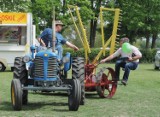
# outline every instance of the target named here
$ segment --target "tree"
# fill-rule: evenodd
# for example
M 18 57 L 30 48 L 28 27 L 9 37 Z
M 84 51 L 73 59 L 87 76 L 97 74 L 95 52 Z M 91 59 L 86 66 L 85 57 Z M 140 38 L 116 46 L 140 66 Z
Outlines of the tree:
M 67 4 L 76 5 L 80 8 L 80 12 L 83 23 L 87 31 L 90 36 L 89 37 L 90 47 L 94 47 L 95 40 L 97 28 L 97 23 L 101 6 L 105 7 L 109 7 L 120 8 L 123 12 L 121 34 L 130 38 L 131 43 L 135 41 L 136 37 L 146 37 L 146 48 L 149 48 L 149 40 L 152 35 L 152 43 L 151 48 L 155 48 L 156 44 L 157 35 L 159 34 L 160 30 L 160 17 L 159 13 L 160 9 L 160 1 L 158 0 L 125 0 L 29 0 L 31 1 L 25 0 L 1 0 L 0 3 L 0 10 L 6 12 L 14 11 L 15 12 L 26 12 L 31 11 L 33 15 L 34 24 L 36 24 L 36 28 L 38 33 L 46 27 L 51 27 L 52 23 L 52 7 L 55 6 L 56 10 L 56 19 L 59 19 L 63 21 L 66 25 L 66 27 L 71 25 L 73 24 L 70 17 L 68 13 Z M 109 26 L 112 25 L 111 23 Z
M 32 3 L 30 8 L 31 10 L 32 11 L 34 24 L 36 24 L 37 33 L 38 33 L 46 27 L 51 27 L 52 25 L 52 18 L 53 6 L 55 6 L 56 14 L 56 19 L 59 19 L 60 17 L 60 10 L 62 9 L 62 5 L 60 1 L 61 0 L 31 0 Z
M 96 35 L 97 27 L 97 23 L 99 15 L 101 5 L 102 6 L 107 6 L 109 4 L 112 6 L 114 2 L 114 0 L 82 0 L 84 1 L 80 0 L 63 0 L 63 3 L 67 4 L 76 5 L 79 7 L 80 7 L 80 11 L 81 17 L 86 29 L 88 29 L 87 27 L 89 23 L 90 25 L 90 29 L 88 30 L 91 30 L 87 32 L 89 32 L 89 37 L 90 47 L 94 47 Z M 66 9 L 64 11 L 67 11 L 66 7 L 62 7 Z M 62 13 L 65 14 L 64 12 Z M 65 17 L 64 15 L 63 17 Z M 66 17 L 65 19 L 67 19 Z
M 94 47 L 96 35 L 97 25 L 97 23 L 100 11 L 100 7 L 103 6 L 105 7 L 110 5 L 111 6 L 113 7 L 114 0 L 90 0 L 91 2 L 91 10 L 92 10 L 94 14 L 93 13 L 93 17 L 90 21 L 90 39 L 89 37 L 90 43 L 90 47 Z
M 29 11 L 30 1 L 18 0 L 1 0 L 0 3 L 0 11 L 5 12 L 25 12 Z
M 94 13 L 94 17 L 95 18 L 91 19 L 90 24 L 90 40 L 89 38 L 90 42 L 90 47 L 94 47 L 94 44 L 96 35 L 97 21 L 99 16 L 100 8 L 102 0 L 100 0 L 94 1 L 96 0 L 91 0 L 91 9 L 92 9 Z
M 73 24 L 73 22 L 72 22 L 69 14 L 68 11 L 67 5 L 69 4 L 74 5 L 72 4 L 79 6 L 80 8 L 80 12 L 82 20 L 84 23 L 85 26 L 88 22 L 88 19 L 90 19 L 91 15 L 92 14 L 90 9 L 88 9 L 89 3 L 87 0 L 84 1 L 78 0 L 73 1 L 73 0 L 41 0 L 31 0 L 32 4 L 31 8 L 34 18 L 34 23 L 37 24 L 37 29 L 42 30 L 46 27 L 51 27 L 52 25 L 52 9 L 54 5 L 55 7 L 56 15 L 56 19 L 62 20 L 63 22 L 66 26 L 64 28 L 68 27 L 68 26 Z
M 158 0 L 126 0 L 128 1 L 122 0 L 117 0 L 117 3 L 119 7 L 123 10 L 122 33 L 123 33 L 130 38 L 132 42 L 136 40 L 133 40 L 136 36 L 141 37 L 146 37 L 146 48 L 149 48 L 149 41 L 150 37 L 154 32 L 154 37 L 156 37 L 155 34 L 156 36 L 159 32 L 160 20 L 159 10 L 160 12 L 160 1 Z M 156 46 L 155 45 L 155 39 L 153 39 L 152 42 L 153 42 L 152 47 Z
M 158 37 L 158 33 L 160 33 L 160 17 L 159 12 L 160 14 L 159 10 L 160 12 L 160 1 L 158 0 L 154 0 L 154 3 L 152 7 L 150 8 L 152 9 L 151 12 L 151 16 L 150 16 L 152 21 L 151 22 L 151 26 L 152 40 L 151 48 L 155 48 L 156 46 L 156 41 Z

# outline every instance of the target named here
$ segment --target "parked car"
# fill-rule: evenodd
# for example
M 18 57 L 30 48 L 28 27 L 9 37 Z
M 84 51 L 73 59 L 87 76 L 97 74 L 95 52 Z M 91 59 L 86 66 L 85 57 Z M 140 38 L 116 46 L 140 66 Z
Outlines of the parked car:
M 154 60 L 154 69 L 160 69 L 160 51 L 159 49 L 156 53 Z

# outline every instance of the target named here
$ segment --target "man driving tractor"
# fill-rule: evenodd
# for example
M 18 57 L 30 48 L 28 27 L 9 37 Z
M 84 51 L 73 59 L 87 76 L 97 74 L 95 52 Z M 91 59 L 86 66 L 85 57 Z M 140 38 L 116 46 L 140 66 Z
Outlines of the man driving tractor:
M 58 20 L 56 21 L 55 22 L 56 39 L 55 48 L 58 52 L 59 57 L 58 55 L 59 58 L 57 59 L 60 60 L 62 59 L 62 55 L 63 51 L 62 45 L 66 44 L 67 46 L 75 50 L 75 51 L 79 50 L 79 48 L 73 44 L 69 42 L 64 38 L 60 32 L 61 32 L 64 25 L 60 20 Z M 43 31 L 38 39 L 38 42 L 39 40 L 41 46 L 44 47 L 51 48 L 53 46 L 52 33 L 53 32 L 51 28 L 45 28 L 47 29 L 43 29 L 45 30 Z

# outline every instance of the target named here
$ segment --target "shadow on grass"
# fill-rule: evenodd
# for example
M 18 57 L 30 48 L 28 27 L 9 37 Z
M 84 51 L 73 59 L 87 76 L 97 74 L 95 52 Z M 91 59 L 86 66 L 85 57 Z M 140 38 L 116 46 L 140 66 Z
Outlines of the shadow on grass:
M 26 105 L 24 105 L 22 106 L 22 110 L 26 111 L 29 110 L 27 111 L 39 109 L 43 107 L 44 106 L 68 106 L 68 103 L 60 102 L 30 102 Z M 3 111 L 14 111 L 12 107 L 12 106 L 11 102 L 2 102 L 0 105 L 0 110 Z M 64 110 L 66 109 L 59 110 L 61 109 L 57 110 L 54 111 L 66 111 L 69 109 Z
M 51 96 L 55 96 L 68 97 L 68 94 L 63 92 L 30 92 L 31 94 L 38 95 L 42 95 Z
M 53 111 L 60 112 L 69 112 L 69 109 L 53 109 Z
M 60 97 L 58 96 L 63 97 L 64 97 L 68 98 L 68 94 L 63 92 L 50 92 L 52 93 L 46 92 L 41 93 L 43 92 L 30 92 L 31 94 L 38 95 L 42 95 L 51 96 L 55 96 Z M 86 98 L 89 99 L 108 99 L 110 98 L 104 98 L 98 97 L 100 96 L 96 93 L 98 92 L 86 92 L 85 95 Z M 110 99 L 112 100 L 114 99 L 112 98 Z M 107 95 L 107 94 L 106 93 L 106 95 Z
M 68 94 L 63 92 L 49 92 L 51 93 L 47 92 L 42 92 L 44 93 L 40 92 L 31 92 L 32 94 L 41 95 L 51 96 L 55 96 L 60 97 L 58 96 L 63 97 L 64 97 L 68 98 Z M 86 98 L 93 99 L 98 99 L 99 98 L 98 94 L 94 92 L 95 93 L 87 93 L 85 94 Z
M 10 70 L 6 70 L 3 72 L 13 72 Z
M 114 98 L 114 96 L 111 98 L 102 98 L 96 93 L 98 92 L 95 92 L 91 93 L 86 93 L 85 95 L 87 99 L 95 99 L 95 100 L 99 99 L 102 100 L 100 99 L 104 100 L 102 99 L 109 100 L 116 100 L 118 99 Z M 108 91 L 105 95 L 106 97 L 108 95 Z
M 56 106 L 54 107 L 59 106 L 68 106 L 68 103 L 60 102 L 46 102 L 48 103 L 44 102 L 35 102 L 37 103 L 33 102 L 32 103 L 28 103 L 28 104 L 23 106 L 23 110 L 27 111 L 28 110 L 34 110 L 39 109 L 45 106 Z M 65 109 L 62 109 L 62 111 L 65 111 Z M 66 110 L 67 112 L 67 109 Z M 56 111 L 56 110 L 55 109 L 55 111 Z
M 9 111 L 13 111 L 13 109 L 11 103 L 12 102 L 1 102 L 0 105 L 0 110 Z
M 86 93 L 85 96 L 87 99 L 99 99 L 100 98 L 96 92 L 92 92 L 94 93 Z
M 144 70 L 155 72 L 160 72 L 160 70 L 150 69 L 146 69 Z

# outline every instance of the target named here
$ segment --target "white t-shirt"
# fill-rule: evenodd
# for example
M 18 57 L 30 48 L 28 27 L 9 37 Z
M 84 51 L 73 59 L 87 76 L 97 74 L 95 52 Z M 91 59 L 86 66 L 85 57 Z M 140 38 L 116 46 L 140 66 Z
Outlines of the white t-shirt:
M 132 52 L 130 53 L 126 53 L 122 52 L 122 48 L 119 48 L 113 55 L 114 59 L 116 57 L 122 56 L 120 57 L 132 57 L 133 55 L 137 56 L 135 55 L 141 56 L 142 56 L 142 55 L 138 48 L 132 45 L 131 44 Z M 139 59 L 138 59 L 133 62 L 139 62 Z

